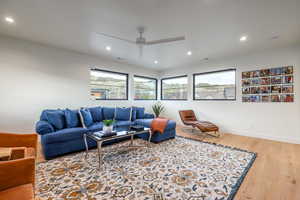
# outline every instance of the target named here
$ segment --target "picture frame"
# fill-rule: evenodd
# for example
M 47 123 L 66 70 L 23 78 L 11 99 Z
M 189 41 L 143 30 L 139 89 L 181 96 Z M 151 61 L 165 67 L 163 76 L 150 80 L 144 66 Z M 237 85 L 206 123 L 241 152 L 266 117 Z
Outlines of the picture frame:
M 250 97 L 250 102 L 260 102 L 260 95 L 253 95 L 251 96 Z
M 294 92 L 295 92 L 293 84 L 294 82 L 294 67 L 290 65 L 285 66 L 272 68 L 265 68 L 257 70 L 242 72 L 242 102 L 294 102 Z
M 260 86 L 260 93 L 263 94 L 269 94 L 271 90 L 271 87 L 269 86 Z
M 271 83 L 271 79 L 268 77 L 263 77 L 265 78 L 260 78 L 260 84 L 263 85 L 270 85 Z
M 283 67 L 282 72 L 284 75 L 294 74 L 293 73 L 293 66 L 285 66 L 287 67 Z
M 281 102 L 294 102 L 294 94 L 283 94 L 285 95 L 281 95 Z
M 281 93 L 281 86 L 279 85 L 275 85 L 271 86 L 271 93 Z
M 270 96 L 268 95 L 262 95 L 261 98 L 261 102 L 270 102 Z
M 260 70 L 255 70 L 257 71 L 251 71 L 250 73 L 250 77 L 253 78 L 260 77 Z
M 293 93 L 294 92 L 294 88 L 293 85 L 283 85 L 282 88 L 282 93 Z
M 242 89 L 242 94 L 251 94 L 251 88 L 250 87 L 246 87 Z
M 293 83 L 293 76 L 291 75 L 289 76 L 284 76 L 283 79 L 283 84 L 289 84 Z
M 270 69 L 264 69 L 260 70 L 260 77 L 265 77 L 270 75 Z
M 277 76 L 282 74 L 282 67 L 278 67 L 280 68 L 271 68 L 270 71 L 270 76 Z
M 251 77 L 251 75 L 249 71 L 245 72 L 242 72 L 242 79 L 252 78 Z
M 281 102 L 281 95 L 271 95 L 271 102 Z
M 260 92 L 260 87 L 251 87 L 251 94 L 259 94 Z
M 251 84 L 251 80 L 249 79 L 244 79 L 246 80 L 242 80 L 242 86 L 244 87 L 252 85 Z
M 242 98 L 242 102 L 252 102 L 250 100 L 250 96 L 243 96 Z
M 251 85 L 254 86 L 261 84 L 260 83 L 260 79 L 258 78 L 255 78 L 251 79 Z
M 271 78 L 271 84 L 282 84 L 282 76 L 275 76 Z

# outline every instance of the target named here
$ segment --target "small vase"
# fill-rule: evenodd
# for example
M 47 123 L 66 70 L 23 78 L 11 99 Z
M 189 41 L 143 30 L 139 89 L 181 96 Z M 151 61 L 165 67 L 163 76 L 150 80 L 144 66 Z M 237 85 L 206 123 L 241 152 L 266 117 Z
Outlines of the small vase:
M 103 126 L 103 131 L 106 135 L 106 133 L 111 133 L 113 130 L 113 125 L 109 126 Z

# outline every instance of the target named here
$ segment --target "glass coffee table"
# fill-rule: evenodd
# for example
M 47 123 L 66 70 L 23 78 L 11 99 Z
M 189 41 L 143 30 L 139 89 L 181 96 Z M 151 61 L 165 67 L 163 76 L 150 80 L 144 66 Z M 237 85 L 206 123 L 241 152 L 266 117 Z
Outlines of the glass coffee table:
M 86 149 L 85 158 L 85 159 L 88 157 L 89 149 L 87 141 L 87 139 L 90 139 L 96 142 L 97 143 L 97 147 L 99 160 L 99 167 L 100 169 L 103 163 L 103 158 L 102 143 L 106 141 L 110 141 L 116 139 L 120 139 L 130 137 L 130 142 L 128 146 L 126 146 L 127 148 L 136 147 L 134 148 L 141 147 L 149 147 L 151 143 L 151 139 L 152 135 L 151 129 L 147 128 L 144 128 L 144 130 L 135 131 L 118 129 L 116 131 L 116 135 L 105 137 L 101 136 L 104 134 L 100 132 L 102 131 L 95 132 L 91 132 L 84 134 L 84 141 Z M 146 134 L 144 133 L 148 133 L 149 135 L 147 143 L 147 145 L 134 145 L 134 136 L 142 134 Z

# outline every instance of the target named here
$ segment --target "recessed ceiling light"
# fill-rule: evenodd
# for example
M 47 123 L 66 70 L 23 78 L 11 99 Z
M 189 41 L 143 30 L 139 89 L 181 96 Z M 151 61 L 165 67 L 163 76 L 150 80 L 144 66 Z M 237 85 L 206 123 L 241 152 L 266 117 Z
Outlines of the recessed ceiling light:
M 243 42 L 247 41 L 247 36 L 241 36 L 240 39 L 241 42 Z
M 5 17 L 5 20 L 6 22 L 11 24 L 15 22 L 15 20 L 11 17 Z
M 158 61 L 156 60 L 153 62 L 156 64 L 158 64 Z
M 189 55 L 192 55 L 192 51 L 189 51 L 188 50 L 187 55 L 191 56 Z
M 111 51 L 111 47 L 110 46 L 106 46 L 105 48 L 107 51 Z

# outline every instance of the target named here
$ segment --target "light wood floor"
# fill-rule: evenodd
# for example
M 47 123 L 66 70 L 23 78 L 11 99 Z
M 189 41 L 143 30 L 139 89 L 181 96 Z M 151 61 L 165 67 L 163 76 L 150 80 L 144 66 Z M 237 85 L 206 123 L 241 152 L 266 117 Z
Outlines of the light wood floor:
M 256 160 L 248 173 L 235 197 L 235 200 L 300 200 L 300 145 L 286 143 L 273 141 L 230 134 L 222 134 L 221 138 L 206 137 L 204 140 L 200 133 L 191 133 L 191 131 L 179 126 L 177 128 L 177 135 L 216 143 L 235 147 L 258 153 Z M 41 150 L 39 146 L 38 161 L 44 161 Z
M 286 143 L 273 141 L 230 134 L 222 134 L 221 138 L 206 137 L 204 141 L 212 142 L 235 147 L 258 153 L 257 157 L 252 167 L 248 173 L 235 197 L 235 200 L 300 200 L 300 145 Z M 203 138 L 200 133 L 191 133 L 191 131 L 179 126 L 177 128 L 177 135 L 188 137 L 195 139 L 201 139 Z

